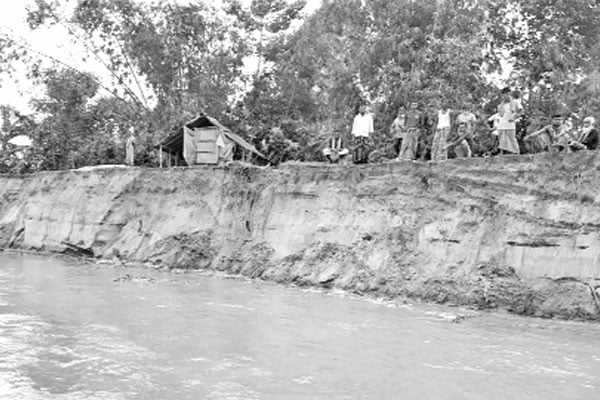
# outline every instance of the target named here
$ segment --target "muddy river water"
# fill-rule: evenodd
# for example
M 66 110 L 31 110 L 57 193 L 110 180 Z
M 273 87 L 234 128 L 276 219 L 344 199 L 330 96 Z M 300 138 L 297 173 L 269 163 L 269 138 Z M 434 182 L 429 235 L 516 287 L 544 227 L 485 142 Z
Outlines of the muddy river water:
M 72 261 L 0 253 L 0 399 L 393 399 L 600 399 L 600 325 L 540 320 L 497 314 L 481 314 L 454 324 L 452 315 L 462 311 L 424 306 L 396 306 L 339 295 L 219 277 L 78 264 Z

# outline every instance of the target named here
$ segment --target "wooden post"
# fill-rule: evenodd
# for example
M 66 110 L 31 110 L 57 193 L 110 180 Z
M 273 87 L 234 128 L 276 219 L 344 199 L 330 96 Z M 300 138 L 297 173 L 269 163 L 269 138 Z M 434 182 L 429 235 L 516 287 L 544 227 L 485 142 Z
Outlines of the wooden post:
M 162 170 L 163 166 L 163 149 L 161 144 L 159 147 L 159 166 Z

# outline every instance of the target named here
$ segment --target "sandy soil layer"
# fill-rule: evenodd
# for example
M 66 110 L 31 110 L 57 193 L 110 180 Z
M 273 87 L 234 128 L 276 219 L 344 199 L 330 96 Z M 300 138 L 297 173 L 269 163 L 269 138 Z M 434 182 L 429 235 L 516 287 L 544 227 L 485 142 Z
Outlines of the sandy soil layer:
M 333 288 L 385 296 L 414 298 L 443 304 L 505 309 L 523 315 L 600 320 L 600 158 L 591 152 L 567 155 L 511 156 L 427 164 L 404 162 L 359 166 L 332 166 L 325 164 L 288 164 L 274 170 L 233 164 L 223 168 L 204 167 L 166 170 L 133 168 L 113 168 L 42 173 L 28 176 L 0 176 L 0 247 L 79 253 L 107 259 L 114 258 L 172 268 L 186 268 L 224 271 L 277 282 Z

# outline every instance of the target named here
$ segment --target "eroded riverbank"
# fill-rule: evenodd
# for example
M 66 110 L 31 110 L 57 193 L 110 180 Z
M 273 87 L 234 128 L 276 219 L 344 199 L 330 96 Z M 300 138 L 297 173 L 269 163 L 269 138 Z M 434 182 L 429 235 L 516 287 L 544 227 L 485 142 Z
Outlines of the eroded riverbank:
M 271 170 L 235 165 L 225 168 L 193 168 L 165 170 L 132 169 L 54 172 L 22 177 L 0 176 L 0 247 L 53 251 L 83 251 L 97 257 L 169 268 L 186 268 L 222 271 L 266 280 L 303 286 L 332 288 L 390 298 L 405 297 L 452 305 L 505 309 L 518 314 L 595 320 L 600 318 L 600 206 L 600 164 L 594 152 L 574 155 L 547 155 L 452 161 L 443 164 L 393 163 L 358 167 L 294 164 Z
M 254 280 L 225 279 L 192 273 L 172 274 L 141 268 L 112 268 L 51 258 L 0 254 L 0 397 L 8 399 L 46 400 L 79 399 L 260 399 L 264 400 L 327 399 L 445 399 L 568 399 L 597 398 L 600 393 L 596 377 L 600 366 L 600 325 L 540 320 L 498 314 L 481 314 L 457 324 L 447 318 L 442 308 L 414 306 L 392 307 L 329 294 L 283 287 Z

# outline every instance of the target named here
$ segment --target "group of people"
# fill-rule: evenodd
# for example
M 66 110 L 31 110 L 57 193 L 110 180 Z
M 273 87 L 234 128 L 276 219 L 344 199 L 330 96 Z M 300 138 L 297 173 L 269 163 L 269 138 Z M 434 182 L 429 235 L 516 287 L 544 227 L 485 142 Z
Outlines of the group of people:
M 401 106 L 390 128 L 390 134 L 394 141 L 394 152 L 398 160 L 420 160 L 443 161 L 451 157 L 455 158 L 472 157 L 477 129 L 480 125 L 473 109 L 452 110 L 447 101 L 443 101 L 436 107 L 431 107 L 425 112 L 420 109 L 418 102 L 408 102 L 408 108 Z M 569 152 L 587 149 L 592 150 L 599 148 L 600 136 L 595 126 L 595 119 L 591 117 L 584 118 L 581 128 L 575 129 L 573 122 L 560 114 L 553 115 L 550 124 L 531 129 L 529 134 L 523 133 L 517 136 L 517 126 L 522 114 L 521 104 L 517 96 L 506 91 L 502 96 L 501 101 L 497 108 L 497 113 L 487 119 L 485 134 L 496 138 L 493 152 L 501 154 L 519 154 L 525 152 L 533 153 L 546 151 L 557 152 Z M 374 132 L 373 116 L 367 111 L 366 105 L 362 104 L 354 118 L 352 127 L 353 147 L 352 151 L 343 145 L 341 136 L 332 137 L 323 152 L 326 158 L 331 162 L 336 162 L 351 154 L 355 163 L 367 162 L 368 154 L 368 141 Z
M 408 109 L 401 107 L 390 128 L 391 134 L 395 142 L 394 146 L 399 160 L 416 160 L 419 155 L 423 161 L 428 153 L 431 161 L 442 161 L 448 159 L 449 153 L 453 153 L 455 157 L 472 157 L 473 139 L 477 119 L 474 113 L 469 110 L 456 111 L 451 110 L 447 102 L 443 102 L 439 108 L 432 113 L 424 113 L 420 110 L 417 102 L 411 102 Z
M 594 150 L 598 149 L 600 142 L 600 135 L 595 126 L 595 118 L 590 116 L 583 119 L 582 126 L 578 129 L 574 128 L 572 122 L 568 120 L 564 120 L 563 116 L 559 114 L 555 114 L 552 118 L 552 122 L 548 125 L 525 136 L 524 139 L 528 144 L 533 152 L 546 151 L 563 152 L 571 152 L 581 150 Z

